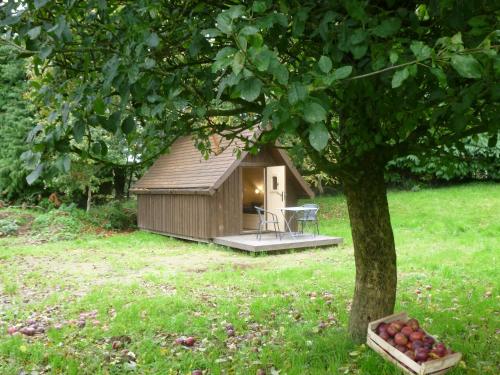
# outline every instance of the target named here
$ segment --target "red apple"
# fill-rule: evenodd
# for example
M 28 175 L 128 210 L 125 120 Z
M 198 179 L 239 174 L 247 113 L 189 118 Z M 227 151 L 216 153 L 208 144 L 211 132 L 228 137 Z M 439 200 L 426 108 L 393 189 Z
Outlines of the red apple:
M 409 339 L 412 341 L 423 341 L 424 335 L 424 333 L 417 331 L 412 333 L 411 332 Z
M 391 336 L 393 336 L 400 331 L 397 330 L 397 327 L 394 327 L 392 324 L 387 327 L 386 332 Z
M 379 324 L 376 328 L 376 333 L 380 335 L 380 334 L 382 331 L 386 331 L 388 325 L 385 323 L 383 322 Z
M 424 344 L 428 345 L 430 344 L 432 348 L 432 345 L 434 345 L 435 341 L 431 336 L 430 336 L 426 335 L 423 339 Z
M 412 347 L 414 351 L 420 348 L 423 348 L 424 347 L 424 343 L 423 342 L 419 340 L 417 340 L 410 342 L 412 343 Z
M 391 322 L 393 323 L 389 324 L 395 328 L 397 332 L 400 332 L 402 328 L 404 325 L 405 324 L 401 321 L 397 320 L 398 321 Z
M 424 362 L 428 359 L 429 353 L 430 352 L 426 349 L 424 348 L 420 348 L 416 350 L 415 351 L 415 357 L 416 361 L 420 362 Z
M 407 326 L 411 327 L 413 331 L 415 331 L 420 328 L 419 323 L 416 319 L 409 319 L 406 323 Z
M 394 336 L 394 340 L 397 345 L 399 345 L 403 346 L 407 344 L 408 343 L 408 339 L 407 338 L 404 334 L 400 333 L 398 333 Z
M 405 326 L 401 329 L 401 333 L 405 335 L 407 337 L 408 337 L 413 333 L 413 329 L 409 326 Z
M 190 347 L 194 345 L 196 341 L 197 340 L 193 337 L 187 337 L 184 341 L 184 345 Z

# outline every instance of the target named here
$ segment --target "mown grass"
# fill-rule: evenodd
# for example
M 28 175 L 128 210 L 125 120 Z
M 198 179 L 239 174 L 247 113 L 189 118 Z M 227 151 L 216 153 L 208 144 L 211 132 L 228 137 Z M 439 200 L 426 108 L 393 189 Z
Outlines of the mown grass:
M 258 368 L 283 374 L 400 374 L 398 370 L 365 347 L 353 345 L 346 333 L 354 276 L 354 265 L 345 200 L 340 197 L 317 198 L 322 210 L 321 233 L 344 236 L 346 244 L 342 247 L 276 255 L 249 256 L 212 245 L 190 243 L 141 232 L 99 237 L 88 234 L 74 240 L 33 245 L 1 240 L 0 249 L 0 374 L 12 374 L 31 370 L 73 374 L 185 374 L 197 368 L 210 373 L 255 374 Z M 407 311 L 422 322 L 426 329 L 465 355 L 463 363 L 449 374 L 497 374 L 500 366 L 498 355 L 500 321 L 498 255 L 500 247 L 500 187 L 492 184 L 474 184 L 415 192 L 390 192 L 389 200 L 398 253 L 399 286 L 396 311 Z M 7 327 L 24 322 L 31 317 L 47 320 L 48 333 L 31 338 L 6 335 Z M 67 322 L 90 310 L 97 310 L 96 322 L 87 321 L 84 328 Z M 194 349 L 185 349 L 172 343 L 180 335 L 195 336 L 198 340 Z M 234 325 L 236 337 L 227 337 L 226 324 Z M 112 349 L 112 341 L 123 341 L 123 347 L 117 350 Z M 133 351 L 135 359 L 122 353 L 123 349 Z

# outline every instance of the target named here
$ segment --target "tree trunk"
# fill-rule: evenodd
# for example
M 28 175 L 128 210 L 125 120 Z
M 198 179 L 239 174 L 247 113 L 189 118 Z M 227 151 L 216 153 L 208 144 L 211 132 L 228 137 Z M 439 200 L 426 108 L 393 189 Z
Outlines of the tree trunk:
M 395 246 L 388 205 L 383 166 L 373 160 L 363 162 L 360 168 L 349 172 L 355 178 L 343 180 L 346 195 L 354 248 L 356 275 L 355 288 L 349 325 L 349 333 L 355 341 L 362 342 L 366 341 L 367 326 L 369 322 L 393 313 L 395 301 L 397 281 Z
M 128 200 L 130 197 L 130 189 L 133 177 L 134 170 L 132 169 L 134 168 L 129 168 L 129 176 L 127 185 L 127 189 L 126 196 Z
M 92 193 L 91 189 L 91 185 L 88 186 L 87 195 L 86 210 L 87 214 L 90 210 L 91 206 Z
M 322 176 L 320 175 L 318 175 L 317 180 L 317 187 L 319 194 L 319 195 L 323 195 L 324 193 L 324 191 L 322 183 Z
M 113 170 L 113 182 L 115 193 L 115 199 L 123 199 L 125 192 L 125 187 L 127 179 L 127 169 L 122 167 L 115 167 Z

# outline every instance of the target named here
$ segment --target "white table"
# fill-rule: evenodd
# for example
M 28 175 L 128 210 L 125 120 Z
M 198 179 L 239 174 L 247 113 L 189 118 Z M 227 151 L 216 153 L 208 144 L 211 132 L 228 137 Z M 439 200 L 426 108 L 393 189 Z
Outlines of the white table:
M 303 234 L 299 232 L 293 232 L 290 225 L 291 224 L 293 219 L 296 219 L 298 214 L 302 212 L 302 213 L 306 211 L 313 211 L 318 209 L 314 207 L 309 207 L 297 206 L 295 207 L 291 206 L 293 207 L 288 207 L 280 208 L 280 212 L 281 211 L 284 218 L 285 228 L 289 233 L 292 237 L 295 237 Z M 291 213 L 290 214 L 288 220 L 287 217 L 287 212 Z

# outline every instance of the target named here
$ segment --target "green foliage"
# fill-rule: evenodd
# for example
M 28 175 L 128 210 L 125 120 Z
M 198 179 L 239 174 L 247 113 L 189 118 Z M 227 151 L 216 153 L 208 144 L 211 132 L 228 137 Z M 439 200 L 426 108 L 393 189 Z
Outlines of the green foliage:
M 470 139 L 466 140 L 459 148 L 455 147 L 448 150 L 443 150 L 442 156 L 438 153 L 418 156 L 414 155 L 409 155 L 403 158 L 396 159 L 388 163 L 386 177 L 389 182 L 401 184 L 410 179 L 422 182 L 457 181 L 464 180 L 489 180 L 500 181 L 500 165 L 497 160 L 500 160 L 500 146 L 489 147 L 487 137 L 483 136 L 476 140 Z
M 92 209 L 89 213 L 91 220 L 96 226 L 100 226 L 106 229 L 115 230 L 127 230 L 136 228 L 137 218 L 137 214 L 135 204 L 125 204 L 121 201 L 113 201 Z
M 28 2 L 20 14 L 13 14 L 19 3 L 9 0 L 2 9 L 4 40 L 16 45 L 19 53 L 33 56 L 34 98 L 46 107 L 46 123 L 34 143 L 42 156 L 41 163 L 48 163 L 53 154 L 76 152 L 83 158 L 109 159 L 109 146 L 115 140 L 140 154 L 142 162 L 166 149 L 177 136 L 189 134 L 202 138 L 213 132 L 231 132 L 237 135 L 257 121 L 268 126 L 264 140 L 268 142 L 285 133 L 294 135 L 313 155 L 314 162 L 328 174 L 345 175 L 367 158 L 383 165 L 393 158 L 424 153 L 437 146 L 451 147 L 462 138 L 477 133 L 495 134 L 500 122 L 494 104 L 499 98 L 493 84 L 498 78 L 498 32 L 491 2 L 479 0 L 451 5 L 445 2 L 404 6 L 393 2 L 374 5 L 368 2 L 330 1 L 280 2 L 256 2 L 250 7 L 244 2 L 234 2 L 225 7 L 202 1 L 190 0 L 181 8 L 153 0 L 126 3 L 93 0 L 82 3 L 55 3 L 38 7 Z M 51 170 L 36 168 L 31 180 Z M 317 139 L 328 135 L 328 142 Z M 84 30 L 94 30 L 91 36 Z
M 19 226 L 16 220 L 12 220 L 7 218 L 8 219 L 0 219 L 0 236 L 5 235 L 10 235 L 14 234 L 18 231 L 19 227 Z
M 37 215 L 32 224 L 31 229 L 36 239 L 43 241 L 47 241 L 68 240 L 78 238 L 86 229 L 87 224 L 85 223 L 83 215 L 77 210 L 53 209 L 44 213 Z
M 24 61 L 16 59 L 12 49 L 0 45 L 0 55 L 6 56 L 5 60 L 0 60 L 0 175 L 0 198 L 5 200 L 28 199 L 41 190 L 40 183 L 29 187 L 25 179 L 31 172 L 21 158 L 22 153 L 29 149 L 26 139 L 28 134 L 34 126 L 33 110 L 27 99 L 24 97 L 28 87 Z

